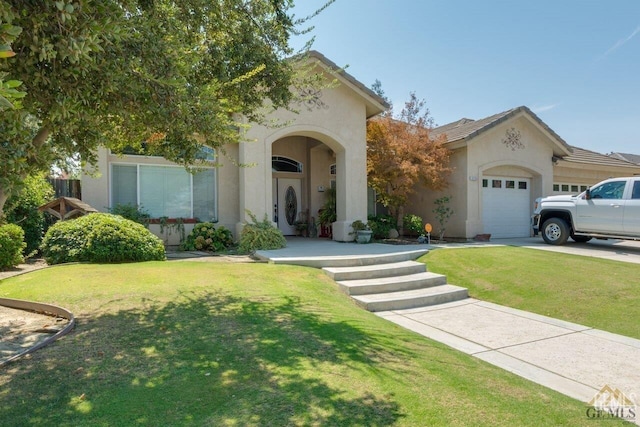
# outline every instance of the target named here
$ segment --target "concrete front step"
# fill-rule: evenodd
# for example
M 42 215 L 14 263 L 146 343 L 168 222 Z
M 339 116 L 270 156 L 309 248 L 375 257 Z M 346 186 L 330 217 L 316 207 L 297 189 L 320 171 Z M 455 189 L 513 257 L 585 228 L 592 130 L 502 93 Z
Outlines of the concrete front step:
M 420 273 L 426 271 L 426 264 L 413 261 L 402 261 L 400 262 L 374 265 L 370 265 L 350 267 L 327 267 L 323 268 L 324 272 L 335 281 L 369 279 L 384 277 L 389 277 Z
M 349 295 L 357 295 L 387 293 L 391 292 L 404 291 L 443 285 L 447 283 L 446 276 L 440 274 L 428 272 L 419 273 L 399 276 L 368 279 L 351 280 L 339 281 L 337 282 L 341 290 Z
M 298 265 L 318 268 L 331 267 L 349 267 L 393 263 L 416 259 L 429 252 L 426 248 L 417 250 L 410 250 L 399 252 L 381 254 L 359 255 L 314 256 L 306 257 L 275 257 L 263 258 L 257 251 L 256 256 L 260 259 L 265 259 L 274 264 L 279 264 Z
M 382 311 L 396 310 L 420 307 L 440 304 L 464 299 L 468 297 L 468 292 L 466 288 L 450 285 L 441 285 L 433 287 L 404 291 L 362 295 L 352 295 L 352 297 L 357 304 L 369 311 L 375 312 Z

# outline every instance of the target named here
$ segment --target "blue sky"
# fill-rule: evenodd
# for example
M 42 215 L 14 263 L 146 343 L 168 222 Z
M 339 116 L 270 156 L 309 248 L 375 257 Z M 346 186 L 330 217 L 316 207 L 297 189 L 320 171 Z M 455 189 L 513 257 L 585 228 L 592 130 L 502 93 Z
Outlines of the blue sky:
M 569 144 L 604 153 L 615 151 L 640 154 L 640 0 L 550 0 L 520 1 L 492 0 L 481 1 L 445 0 L 338 0 L 311 22 L 315 39 L 313 47 L 369 87 L 377 78 L 398 111 L 412 91 L 425 100 L 436 123 L 442 125 L 464 117 L 478 119 L 525 104 Z M 324 0 L 296 0 L 295 17 L 306 16 L 323 4 Z M 293 40 L 294 46 L 299 46 L 302 40 Z

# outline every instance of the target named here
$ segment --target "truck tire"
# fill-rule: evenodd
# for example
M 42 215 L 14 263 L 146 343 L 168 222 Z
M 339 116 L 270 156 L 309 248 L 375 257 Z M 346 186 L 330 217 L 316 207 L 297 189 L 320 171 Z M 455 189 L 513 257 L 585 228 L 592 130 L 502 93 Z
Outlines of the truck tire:
M 570 235 L 569 227 L 564 219 L 558 218 L 553 217 L 546 220 L 543 225 L 542 230 L 542 235 L 543 239 L 547 244 L 556 245 L 563 245 L 568 239 Z

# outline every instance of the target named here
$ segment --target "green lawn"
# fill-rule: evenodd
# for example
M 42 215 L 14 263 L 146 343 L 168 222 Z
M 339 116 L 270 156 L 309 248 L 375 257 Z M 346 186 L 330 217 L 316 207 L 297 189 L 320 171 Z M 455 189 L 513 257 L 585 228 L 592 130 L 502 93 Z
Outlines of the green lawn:
M 640 339 L 640 265 L 517 247 L 492 247 L 482 248 L 440 249 L 432 251 L 420 260 L 426 262 L 429 270 L 446 275 L 449 283 L 469 288 L 471 297 L 533 312 Z
M 61 340 L 0 371 L 0 419 L 3 426 L 45 425 L 50 426 L 270 426 L 305 425 L 332 426 L 601 425 L 585 418 L 586 405 L 408 331 L 355 307 L 319 269 L 261 264 L 225 264 L 190 262 L 152 262 L 116 265 L 73 265 L 56 267 L 0 281 L 0 296 L 56 303 L 72 310 L 79 320 L 75 330 Z M 456 252 L 435 251 L 439 257 Z M 605 421 L 602 425 L 611 426 L 618 422 Z

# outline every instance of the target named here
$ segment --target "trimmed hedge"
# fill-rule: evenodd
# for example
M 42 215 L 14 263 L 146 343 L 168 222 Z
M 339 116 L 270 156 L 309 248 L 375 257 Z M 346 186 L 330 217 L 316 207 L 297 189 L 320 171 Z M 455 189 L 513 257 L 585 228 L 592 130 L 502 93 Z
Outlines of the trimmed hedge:
M 107 263 L 165 260 L 165 252 L 163 242 L 142 225 L 116 215 L 101 213 L 95 213 L 72 220 L 59 222 L 50 227 L 43 240 L 42 249 L 43 255 L 48 264 L 57 264 L 71 262 L 84 262 Z
M 22 253 L 27 244 L 24 241 L 25 234 L 23 229 L 19 226 L 14 224 L 8 224 L 0 226 L 0 270 L 5 270 L 13 267 L 23 262 L 24 260 Z
M 41 243 L 48 224 L 43 213 L 38 211 L 38 207 L 52 200 L 55 194 L 53 188 L 43 175 L 34 175 L 26 178 L 20 191 L 9 198 L 4 207 L 4 212 L 6 216 L 6 222 L 19 225 L 24 231 L 25 237 L 26 247 L 23 251 L 25 256 L 31 256 L 37 251 Z

